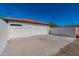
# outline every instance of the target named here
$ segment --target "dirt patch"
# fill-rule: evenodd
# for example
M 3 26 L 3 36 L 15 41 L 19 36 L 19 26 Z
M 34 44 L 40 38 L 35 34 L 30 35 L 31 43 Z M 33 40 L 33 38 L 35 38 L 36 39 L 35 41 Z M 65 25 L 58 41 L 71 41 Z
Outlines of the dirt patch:
M 77 39 L 71 43 L 63 48 L 59 49 L 61 50 L 55 55 L 62 56 L 79 56 L 79 39 Z

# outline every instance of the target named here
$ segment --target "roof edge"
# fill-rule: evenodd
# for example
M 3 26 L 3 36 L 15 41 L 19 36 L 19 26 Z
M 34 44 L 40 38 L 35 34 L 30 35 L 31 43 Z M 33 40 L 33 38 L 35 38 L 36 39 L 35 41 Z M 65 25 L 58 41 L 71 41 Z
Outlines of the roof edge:
M 22 18 L 0 18 L 8 21 L 16 21 L 27 22 L 39 24 L 47 25 L 51 26 L 52 24 L 44 22 L 40 22 L 40 21 L 33 20 Z

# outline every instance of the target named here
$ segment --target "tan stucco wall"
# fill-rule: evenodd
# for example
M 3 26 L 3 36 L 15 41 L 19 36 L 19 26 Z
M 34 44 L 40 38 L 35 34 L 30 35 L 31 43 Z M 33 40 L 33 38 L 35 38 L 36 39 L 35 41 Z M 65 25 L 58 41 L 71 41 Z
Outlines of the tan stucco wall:
M 79 36 L 79 27 L 75 27 L 75 36 Z

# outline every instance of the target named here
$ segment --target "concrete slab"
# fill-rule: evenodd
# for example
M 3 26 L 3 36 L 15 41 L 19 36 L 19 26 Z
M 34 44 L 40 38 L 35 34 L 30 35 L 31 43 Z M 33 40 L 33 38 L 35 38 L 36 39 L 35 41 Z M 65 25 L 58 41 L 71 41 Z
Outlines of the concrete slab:
M 9 39 L 8 44 L 6 48 L 2 54 L 3 57 L 4 55 L 7 56 L 49 56 L 53 55 L 59 51 L 60 49 L 61 48 L 75 40 L 75 38 L 69 37 L 56 36 L 52 35 L 40 35 L 36 36 L 24 38 L 21 38 L 10 40 Z

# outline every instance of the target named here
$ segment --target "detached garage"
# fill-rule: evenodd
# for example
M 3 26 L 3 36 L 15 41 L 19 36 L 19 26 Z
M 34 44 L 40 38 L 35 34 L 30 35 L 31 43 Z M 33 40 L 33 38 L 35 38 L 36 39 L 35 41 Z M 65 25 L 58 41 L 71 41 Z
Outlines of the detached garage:
M 50 29 L 50 25 L 49 27 L 50 24 L 37 21 L 33 20 L 24 19 L 20 18 L 7 18 L 3 19 L 3 20 L 8 23 L 7 24 L 9 27 L 9 31 L 8 29 L 9 33 L 9 38 L 12 38 L 10 39 L 15 38 L 26 37 L 36 35 L 44 34 L 48 34 Z
M 50 30 L 50 24 L 49 23 L 45 23 L 33 20 L 24 19 L 20 18 L 3 18 L 5 19 L 0 19 L 0 54 L 2 52 L 6 45 L 8 40 L 10 39 L 17 38 L 26 37 L 35 35 L 48 34 Z

